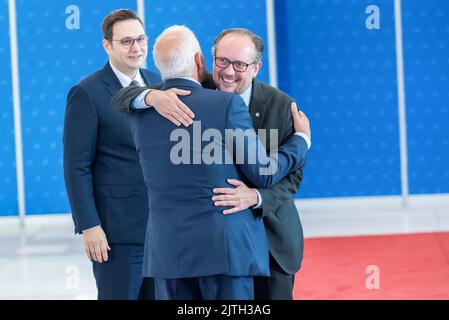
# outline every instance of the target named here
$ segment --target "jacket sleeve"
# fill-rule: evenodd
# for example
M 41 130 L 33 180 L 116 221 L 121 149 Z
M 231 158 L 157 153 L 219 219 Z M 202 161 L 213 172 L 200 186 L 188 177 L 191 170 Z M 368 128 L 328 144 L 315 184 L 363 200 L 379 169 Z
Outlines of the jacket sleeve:
M 248 180 L 257 187 L 269 188 L 279 182 L 284 176 L 293 171 L 298 169 L 304 162 L 308 151 L 307 145 L 304 139 L 296 135 L 292 136 L 277 152 L 267 156 L 265 148 L 261 142 L 252 125 L 252 122 L 248 110 L 240 96 L 233 96 L 227 111 L 225 141 L 227 153 L 232 155 L 234 161 Z
M 148 87 L 131 86 L 127 87 L 122 87 L 112 98 L 111 102 L 115 109 L 121 112 L 128 113 L 132 113 L 136 111 L 132 105 L 133 100 L 141 94 L 144 90 L 151 89 Z
M 68 95 L 64 123 L 63 146 L 63 161 L 65 184 L 75 226 L 75 233 L 80 233 L 84 230 L 101 224 L 95 204 L 94 195 L 92 173 L 92 164 L 95 156 L 97 139 L 98 123 L 97 113 L 89 95 L 81 86 L 77 85 L 72 88 Z

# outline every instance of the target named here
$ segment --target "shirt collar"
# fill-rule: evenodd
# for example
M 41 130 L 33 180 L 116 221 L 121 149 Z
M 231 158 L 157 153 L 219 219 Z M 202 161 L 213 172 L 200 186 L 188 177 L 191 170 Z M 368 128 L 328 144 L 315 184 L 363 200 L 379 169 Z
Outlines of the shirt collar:
M 145 86 L 145 82 L 142 77 L 140 73 L 140 71 L 138 71 L 135 78 L 133 79 L 132 79 L 128 76 L 120 71 L 109 61 L 111 68 L 119 80 L 122 86 L 123 87 L 127 87 L 130 85 L 131 81 L 136 80 L 139 84 L 141 86 Z
M 195 79 L 191 77 L 178 77 L 176 78 L 182 79 L 189 80 L 194 82 L 200 85 L 201 87 L 201 83 Z

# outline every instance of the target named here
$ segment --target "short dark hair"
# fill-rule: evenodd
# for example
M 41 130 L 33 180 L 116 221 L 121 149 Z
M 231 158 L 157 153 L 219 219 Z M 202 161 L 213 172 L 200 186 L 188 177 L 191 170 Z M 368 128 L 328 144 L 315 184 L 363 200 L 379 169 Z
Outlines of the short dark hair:
M 134 11 L 126 9 L 120 9 L 112 12 L 105 17 L 103 21 L 102 26 L 103 38 L 110 41 L 113 37 L 113 28 L 114 24 L 121 21 L 130 20 L 138 20 L 142 26 L 144 26 L 143 25 L 142 21 Z
M 215 56 L 216 50 L 217 45 L 222 38 L 229 34 L 234 33 L 244 36 L 248 36 L 253 42 L 255 46 L 256 51 L 256 55 L 254 59 L 255 62 L 258 63 L 262 61 L 262 55 L 264 47 L 264 44 L 262 39 L 258 35 L 251 31 L 247 29 L 243 28 L 229 28 L 231 29 L 226 29 L 224 30 L 215 38 L 214 43 L 212 48 L 212 52 L 213 56 Z

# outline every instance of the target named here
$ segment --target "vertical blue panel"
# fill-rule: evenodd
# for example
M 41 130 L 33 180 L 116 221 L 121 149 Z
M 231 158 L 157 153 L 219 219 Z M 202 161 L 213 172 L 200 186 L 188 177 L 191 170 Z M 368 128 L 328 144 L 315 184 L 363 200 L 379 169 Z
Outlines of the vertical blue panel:
M 0 216 L 5 215 L 18 214 L 17 201 L 17 187 L 16 180 L 15 157 L 14 126 L 11 80 L 10 40 L 9 35 L 8 0 L 0 0 L 0 98 L 0 190 Z
M 311 120 L 313 146 L 309 156 L 302 187 L 299 196 L 304 197 L 324 197 L 390 195 L 400 194 L 400 171 L 397 102 L 394 15 L 393 0 L 381 0 L 375 1 L 381 12 L 380 30 L 368 30 L 364 23 L 369 15 L 364 12 L 373 1 L 361 0 L 287 0 L 277 2 L 277 24 L 279 80 L 280 88 L 292 95 Z
M 148 67 L 153 70 L 157 71 L 153 63 L 151 53 L 155 38 L 166 28 L 174 24 L 187 26 L 194 32 L 198 39 L 202 48 L 206 63 L 206 68 L 211 72 L 213 65 L 211 51 L 214 39 L 223 29 L 237 27 L 247 28 L 261 36 L 267 46 L 266 18 L 265 1 L 250 1 L 230 0 L 226 1 L 216 0 L 202 0 L 194 1 L 174 0 L 170 1 L 158 0 L 146 2 L 146 20 L 147 32 L 150 36 Z M 259 80 L 267 82 L 269 78 L 268 75 L 268 67 L 267 50 L 264 50 L 263 65 L 258 76 Z
M 102 20 L 110 11 L 124 7 L 136 10 L 136 0 L 121 1 L 57 0 L 19 0 L 17 6 L 19 37 L 19 49 L 22 109 L 26 199 L 27 210 L 30 214 L 68 212 L 69 208 L 65 192 L 62 163 L 62 144 L 63 122 L 67 94 L 70 88 L 82 78 L 102 67 L 108 59 L 101 45 L 102 38 L 101 29 Z M 70 5 L 77 5 L 80 11 L 80 30 L 67 30 L 66 25 L 67 14 L 65 9 Z
M 437 193 L 449 193 L 449 5 L 449 1 L 431 0 L 426 1 L 416 0 L 402 1 L 403 8 L 404 58 L 408 137 L 409 173 L 410 193 L 414 194 Z

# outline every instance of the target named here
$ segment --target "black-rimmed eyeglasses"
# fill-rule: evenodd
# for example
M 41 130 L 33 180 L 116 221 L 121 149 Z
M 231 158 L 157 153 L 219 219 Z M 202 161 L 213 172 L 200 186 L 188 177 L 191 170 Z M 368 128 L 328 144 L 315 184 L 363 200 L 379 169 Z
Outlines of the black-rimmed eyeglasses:
M 226 69 L 229 65 L 230 64 L 232 64 L 233 68 L 236 72 L 245 72 L 250 65 L 255 64 L 256 64 L 256 62 L 248 63 L 250 64 L 240 61 L 231 61 L 228 59 L 224 57 L 215 57 L 215 65 L 220 68 Z
M 145 46 L 148 42 L 149 37 L 145 35 L 143 35 L 136 38 L 126 37 L 120 40 L 113 40 L 112 38 L 112 41 L 120 42 L 123 47 L 127 49 L 131 48 L 134 44 L 136 41 L 139 45 L 140 46 Z

